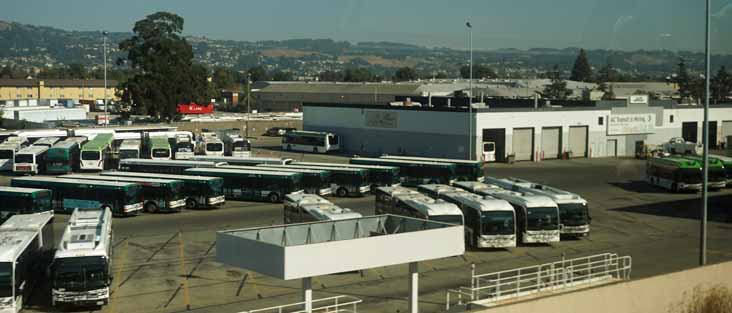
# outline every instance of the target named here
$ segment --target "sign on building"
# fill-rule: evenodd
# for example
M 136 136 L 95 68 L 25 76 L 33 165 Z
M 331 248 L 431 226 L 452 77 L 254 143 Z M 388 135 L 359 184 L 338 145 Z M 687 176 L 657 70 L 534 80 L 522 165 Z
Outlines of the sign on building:
M 649 102 L 649 96 L 647 95 L 630 95 L 629 98 L 629 103 L 632 104 L 648 104 Z
M 616 114 L 610 115 L 608 123 L 608 135 L 618 135 L 641 134 L 655 133 L 655 121 L 656 115 L 652 113 L 644 113 L 642 114 Z
M 365 124 L 367 127 L 384 128 L 398 128 L 398 112 L 390 111 L 366 111 L 364 116 L 365 118 Z

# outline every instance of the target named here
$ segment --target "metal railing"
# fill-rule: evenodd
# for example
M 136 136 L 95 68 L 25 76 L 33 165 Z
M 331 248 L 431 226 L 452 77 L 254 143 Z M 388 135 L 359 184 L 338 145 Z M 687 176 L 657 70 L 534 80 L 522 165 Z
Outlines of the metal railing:
M 450 310 L 451 302 L 451 294 L 456 296 L 458 305 L 463 305 L 466 301 L 471 302 L 480 301 L 484 304 L 488 304 L 499 301 L 544 292 L 556 292 L 568 288 L 594 283 L 608 282 L 614 280 L 626 280 L 630 279 L 632 260 L 630 256 L 620 256 L 610 253 L 596 255 L 566 260 L 492 273 L 476 275 L 474 263 L 471 270 L 471 286 L 448 290 L 446 296 L 446 310 Z
M 305 302 L 300 302 L 277 306 L 240 312 L 241 313 L 258 313 L 262 312 L 271 313 L 304 313 L 308 312 L 338 313 L 357 313 L 357 304 L 361 303 L 363 300 L 351 296 L 342 295 L 338 296 L 316 299 L 312 300 L 312 308 L 309 312 L 305 310 Z

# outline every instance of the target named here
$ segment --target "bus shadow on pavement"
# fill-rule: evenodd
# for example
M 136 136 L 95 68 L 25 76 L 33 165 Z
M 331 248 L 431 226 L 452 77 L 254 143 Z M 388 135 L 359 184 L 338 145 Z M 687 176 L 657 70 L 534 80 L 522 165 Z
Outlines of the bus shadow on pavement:
M 613 186 L 617 187 L 626 191 L 636 193 L 665 193 L 669 192 L 669 191 L 657 186 L 654 186 L 642 180 L 633 180 L 635 181 L 613 182 L 607 183 Z
M 693 198 L 695 199 L 678 200 L 618 208 L 610 210 L 616 211 L 654 215 L 661 216 L 699 220 L 701 213 L 701 203 L 700 198 Z M 710 195 L 708 199 L 708 221 L 726 223 L 732 223 L 732 194 L 725 195 Z

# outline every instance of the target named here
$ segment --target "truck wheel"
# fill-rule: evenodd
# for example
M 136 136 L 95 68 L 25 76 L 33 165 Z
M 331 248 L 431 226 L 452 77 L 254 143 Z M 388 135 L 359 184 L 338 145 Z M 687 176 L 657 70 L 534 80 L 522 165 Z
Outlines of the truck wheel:
M 270 194 L 269 194 L 268 198 L 270 202 L 275 203 L 279 202 L 280 197 L 279 196 L 277 193 L 272 193 Z
M 186 201 L 186 209 L 192 210 L 190 209 L 195 209 L 198 205 L 196 200 L 191 198 L 188 198 Z
M 341 187 L 342 188 L 337 189 L 336 193 L 338 197 L 344 197 L 348 196 L 348 192 L 345 188 Z

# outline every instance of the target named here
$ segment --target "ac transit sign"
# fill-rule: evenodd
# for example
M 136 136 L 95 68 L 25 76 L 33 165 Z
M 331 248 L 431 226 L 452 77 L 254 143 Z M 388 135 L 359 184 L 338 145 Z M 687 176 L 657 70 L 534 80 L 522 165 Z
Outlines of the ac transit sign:
M 656 115 L 652 113 L 645 113 L 643 114 L 616 114 L 610 115 L 608 123 L 608 135 L 618 135 L 641 134 L 655 133 L 655 121 Z

